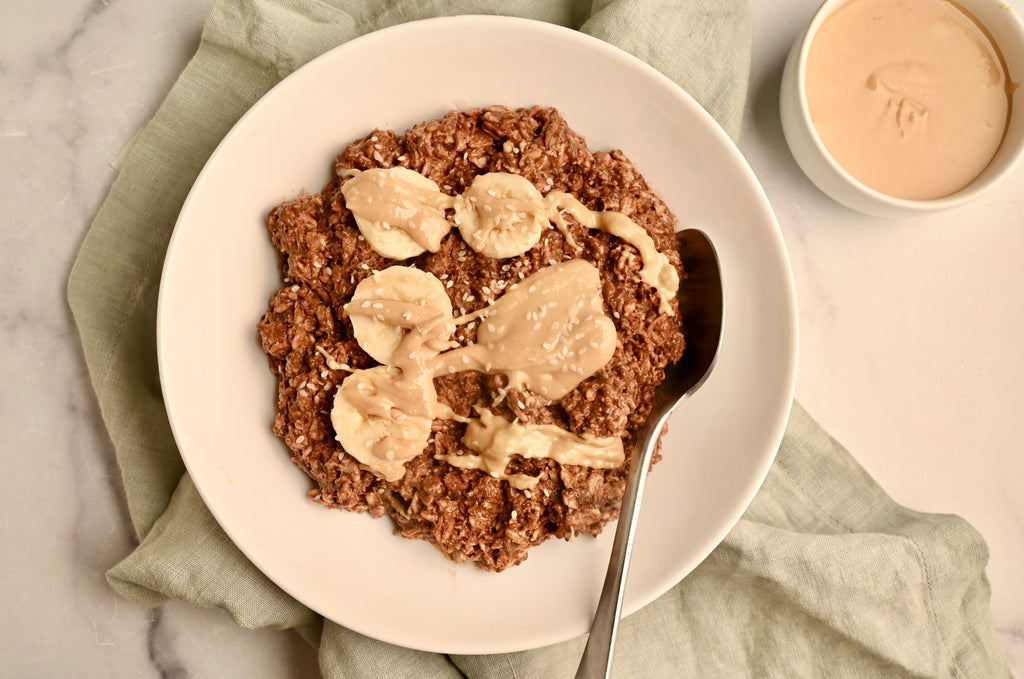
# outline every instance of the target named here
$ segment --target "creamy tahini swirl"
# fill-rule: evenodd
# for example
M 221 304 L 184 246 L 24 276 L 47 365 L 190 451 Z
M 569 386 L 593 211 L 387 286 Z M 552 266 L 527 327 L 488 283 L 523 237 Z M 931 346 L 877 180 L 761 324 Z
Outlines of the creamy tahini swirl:
M 422 453 L 428 442 L 433 418 L 454 419 L 472 424 L 464 443 L 483 456 L 445 457 L 455 466 L 483 469 L 495 477 L 514 481 L 517 487 L 533 487 L 537 479 L 506 477 L 503 469 L 512 455 L 532 451 L 531 457 L 545 456 L 593 467 L 619 466 L 625 458 L 619 438 L 582 437 L 551 427 L 506 423 L 496 416 L 484 415 L 489 439 L 500 431 L 502 450 L 488 450 L 473 433 L 472 419 L 461 418 L 438 400 L 433 381 L 436 376 L 469 370 L 507 375 L 510 387 L 526 388 L 553 400 L 562 397 L 609 362 L 616 348 L 615 324 L 601 309 L 601 281 L 596 267 L 584 260 L 567 260 L 547 267 L 521 281 L 488 307 L 454 320 L 456 324 L 478 319 L 477 343 L 442 352 L 436 350 L 451 334 L 452 317 L 423 306 L 387 299 L 372 299 L 346 304 L 345 311 L 352 316 L 366 315 L 408 330 L 387 365 L 355 371 L 340 384 L 331 417 L 339 440 L 356 459 L 391 482 L 404 476 L 404 463 Z M 365 431 L 354 413 L 371 423 Z
M 474 418 L 462 418 L 437 399 L 433 378 L 466 370 L 505 375 L 510 388 L 527 389 L 550 400 L 560 399 L 607 364 L 615 352 L 617 340 L 615 323 L 604 313 L 600 274 L 594 265 L 579 258 L 550 265 L 508 288 L 504 295 L 478 311 L 453 319 L 449 312 L 414 303 L 383 298 L 361 298 L 344 306 L 351 317 L 365 316 L 406 331 L 385 365 L 354 371 L 339 386 L 331 416 L 339 440 L 350 455 L 390 482 L 405 475 L 404 464 L 425 450 L 434 418 L 462 420 L 468 424 L 463 443 L 473 454 L 442 457 L 453 466 L 482 470 L 519 488 L 532 488 L 539 479 L 504 472 L 513 454 L 599 468 L 616 468 L 624 462 L 623 442 L 615 437 L 580 436 L 555 426 L 510 422 L 485 409 Z M 529 182 L 515 175 L 501 176 L 498 182 L 476 181 L 463 196 L 451 197 L 405 181 L 402 173 L 379 170 L 352 172 L 342 188 L 348 205 L 360 223 L 402 230 L 422 248 L 435 252 L 447 231 L 438 218 L 448 208 L 454 208 L 454 222 L 471 246 L 489 256 L 504 257 L 518 249 L 532 247 L 543 228 L 558 227 L 574 248 L 564 213 L 570 214 L 584 226 L 609 232 L 637 248 L 643 261 L 641 278 L 660 294 L 660 313 L 673 313 L 670 302 L 678 290 L 678 274 L 643 229 L 619 212 L 593 212 L 568 193 L 553 191 L 543 197 Z M 455 324 L 478 321 L 475 344 L 444 350 Z
M 618 211 L 592 211 L 567 192 L 553 191 L 544 196 L 524 177 L 503 173 L 490 173 L 478 176 L 464 194 L 453 197 L 425 187 L 433 183 L 419 175 L 425 182 L 409 182 L 413 171 L 404 168 L 394 167 L 364 171 L 346 170 L 341 190 L 364 235 L 368 226 L 374 224 L 401 231 L 424 250 L 437 251 L 451 224 L 461 229 L 468 244 L 482 254 L 494 257 L 510 257 L 524 252 L 537 242 L 543 229 L 555 226 L 564 234 L 570 246 L 579 249 L 569 232 L 564 213 L 570 214 L 585 227 L 610 233 L 636 248 L 642 259 L 641 279 L 659 293 L 661 313 L 672 313 L 670 302 L 676 295 L 679 283 L 678 274 L 644 229 Z M 501 179 L 514 185 L 519 197 L 511 197 L 498 191 L 479 189 L 491 179 Z M 516 242 L 517 248 L 501 248 L 500 241 L 505 237 Z M 451 222 L 445 222 L 444 211 L 447 207 L 455 210 Z M 372 247 L 373 238 L 367 237 Z

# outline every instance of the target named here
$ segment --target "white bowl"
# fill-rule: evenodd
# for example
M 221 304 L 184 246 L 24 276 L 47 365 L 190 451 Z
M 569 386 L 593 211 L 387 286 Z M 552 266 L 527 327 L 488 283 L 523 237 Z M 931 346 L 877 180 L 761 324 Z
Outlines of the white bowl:
M 871 188 L 854 178 L 833 159 L 819 136 L 811 119 L 806 96 L 805 78 L 808 53 L 817 31 L 834 12 L 851 0 L 826 0 L 819 8 L 807 28 L 794 44 L 788 56 L 783 72 L 780 95 L 780 110 L 783 129 L 788 144 L 797 163 L 815 185 L 836 201 L 861 212 L 881 217 L 908 217 L 956 207 L 972 201 L 994 186 L 1014 165 L 1024 153 L 1024 87 L 1017 87 L 1012 94 L 1009 124 L 1002 144 L 990 163 L 978 177 L 959 191 L 941 198 L 929 200 L 910 200 L 893 197 Z M 983 24 L 997 44 L 1005 60 L 1009 80 L 1015 84 L 1024 81 L 1024 25 L 1012 7 L 1002 0 L 958 0 L 958 4 Z
M 266 229 L 267 210 L 305 189 L 316 190 L 329 180 L 335 156 L 346 144 L 381 126 L 399 132 L 449 111 L 499 103 L 511 106 L 554 105 L 594 149 L 623 149 L 683 223 L 701 225 L 714 241 L 722 264 L 726 331 L 713 376 L 673 416 L 663 446 L 665 456 L 647 482 L 624 605 L 627 615 L 661 595 L 702 562 L 741 517 L 768 473 L 786 427 L 795 387 L 798 331 L 795 292 L 785 243 L 768 200 L 742 155 L 706 111 L 664 75 L 633 56 L 586 34 L 548 23 L 507 17 L 462 15 L 400 24 L 347 42 L 298 69 L 253 106 L 218 146 L 191 190 L 174 229 L 162 275 L 156 325 L 161 385 L 175 439 L 195 486 L 216 519 L 243 552 L 273 582 L 302 603 L 351 630 L 412 649 L 467 654 L 508 652 L 545 646 L 588 632 L 604 579 L 614 531 L 608 528 L 597 539 L 551 540 L 533 549 L 527 562 L 498 574 L 450 561 L 427 542 L 395 537 L 391 520 L 329 509 L 308 500 L 309 480 L 271 429 L 276 414 L 276 381 L 254 332 L 272 293 L 282 285 L 279 258 Z M 452 44 L 475 58 L 456 65 Z M 547 77 L 552 64 L 559 65 L 559 78 Z

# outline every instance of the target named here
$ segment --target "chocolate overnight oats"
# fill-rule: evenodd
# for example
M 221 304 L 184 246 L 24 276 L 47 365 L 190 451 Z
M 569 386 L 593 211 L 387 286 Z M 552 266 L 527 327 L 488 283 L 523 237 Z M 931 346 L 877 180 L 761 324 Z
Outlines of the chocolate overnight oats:
M 681 274 L 673 215 L 622 152 L 592 152 L 554 108 L 492 108 L 450 113 L 400 134 L 380 129 L 350 144 L 336 159 L 334 178 L 319 194 L 304 194 L 273 209 L 267 219 L 273 243 L 281 251 L 284 286 L 273 295 L 258 330 L 279 383 L 278 412 L 273 428 L 314 483 L 310 498 L 326 506 L 393 518 L 398 536 L 432 541 L 450 558 L 498 571 L 524 561 L 530 547 L 553 537 L 571 540 L 580 534 L 595 534 L 617 517 L 636 433 L 648 414 L 665 366 L 680 359 L 684 345 L 676 294 Z

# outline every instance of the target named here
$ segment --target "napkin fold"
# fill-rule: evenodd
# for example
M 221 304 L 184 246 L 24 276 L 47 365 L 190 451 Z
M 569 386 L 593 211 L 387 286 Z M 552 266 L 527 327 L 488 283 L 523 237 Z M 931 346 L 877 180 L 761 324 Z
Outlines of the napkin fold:
M 164 252 L 183 200 L 210 153 L 238 118 L 280 79 L 314 57 L 358 35 L 401 22 L 455 13 L 498 13 L 542 20 L 584 31 L 645 59 L 693 95 L 734 138 L 738 135 L 746 92 L 751 32 L 748 8 L 742 0 L 386 0 L 218 0 L 206 23 L 198 51 L 136 143 L 92 225 L 69 277 L 68 295 L 97 397 L 121 467 L 130 515 L 141 544 L 107 575 L 112 588 L 133 601 L 154 606 L 172 596 L 201 606 L 225 608 L 240 626 L 294 628 L 318 648 L 324 677 L 572 677 L 584 639 L 524 652 L 479 656 L 446 656 L 390 646 L 326 621 L 285 594 L 246 559 L 210 515 L 186 472 L 173 440 L 160 394 L 155 345 L 156 299 Z M 624 620 L 615 662 L 615 677 L 849 676 L 996 677 L 1010 674 L 990 614 L 986 545 L 976 531 L 958 516 L 915 513 L 895 503 L 796 403 L 775 463 L 751 506 L 720 546 L 688 577 L 656 601 Z

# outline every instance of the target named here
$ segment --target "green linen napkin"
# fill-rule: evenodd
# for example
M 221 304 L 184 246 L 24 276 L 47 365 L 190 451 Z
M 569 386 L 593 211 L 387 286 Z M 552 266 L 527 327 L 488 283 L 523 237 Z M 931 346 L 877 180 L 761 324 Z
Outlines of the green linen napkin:
M 532 651 L 484 656 L 442 656 L 387 645 L 325 621 L 288 596 L 250 564 L 212 518 L 187 475 L 171 435 L 160 392 L 156 363 L 155 312 L 161 265 L 174 222 L 190 186 L 217 143 L 250 105 L 283 77 L 322 52 L 363 33 L 408 20 L 453 13 L 500 13 L 539 19 L 579 29 L 625 49 L 652 64 L 690 92 L 734 138 L 738 135 L 746 91 L 751 29 L 748 8 L 742 0 L 387 0 L 218 0 L 206 24 L 200 48 L 138 140 L 92 226 L 71 273 L 68 293 L 95 391 L 122 470 L 129 510 L 141 545 L 107 574 L 110 584 L 125 597 L 152 606 L 170 597 L 225 610 L 243 627 L 295 628 L 318 648 L 324 677 L 571 677 L 582 650 L 583 638 Z M 989 611 L 986 546 L 975 530 L 958 517 L 915 513 L 896 504 L 796 403 L 776 461 L 755 501 L 722 544 L 687 578 L 655 602 L 625 620 L 616 657 L 616 677 L 848 676 L 993 677 L 1010 674 Z

